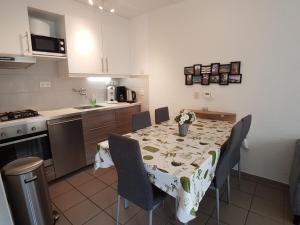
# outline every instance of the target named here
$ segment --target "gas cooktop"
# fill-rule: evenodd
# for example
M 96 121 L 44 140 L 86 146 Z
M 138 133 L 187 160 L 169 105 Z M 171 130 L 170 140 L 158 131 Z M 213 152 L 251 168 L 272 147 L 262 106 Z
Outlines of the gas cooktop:
M 10 112 L 0 113 L 0 120 L 1 122 L 14 120 L 26 118 L 35 117 L 39 115 L 37 111 L 29 109 L 25 110 L 23 110 Z

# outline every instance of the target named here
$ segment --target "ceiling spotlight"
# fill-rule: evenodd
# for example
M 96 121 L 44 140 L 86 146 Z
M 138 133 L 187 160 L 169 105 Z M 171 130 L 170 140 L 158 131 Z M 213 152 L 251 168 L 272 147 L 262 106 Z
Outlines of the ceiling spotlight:
M 103 7 L 102 6 L 98 6 L 99 9 L 102 10 L 103 10 Z
M 113 13 L 115 12 L 115 9 L 111 8 L 113 9 L 110 9 L 110 12 Z
M 94 4 L 93 0 L 89 0 L 89 4 L 92 5 Z

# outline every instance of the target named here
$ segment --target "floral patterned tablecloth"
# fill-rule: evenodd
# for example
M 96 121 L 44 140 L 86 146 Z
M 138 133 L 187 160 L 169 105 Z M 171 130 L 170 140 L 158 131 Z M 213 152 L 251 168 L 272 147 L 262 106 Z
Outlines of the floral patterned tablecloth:
M 140 145 L 142 157 L 151 182 L 159 188 L 177 199 L 178 204 L 177 209 L 177 217 L 183 224 L 195 218 L 199 205 L 213 178 L 220 152 L 220 147 L 228 138 L 233 124 L 229 122 L 203 119 L 198 119 L 190 126 L 188 135 L 184 137 L 180 137 L 178 133 L 178 125 L 173 121 L 169 121 L 156 125 L 125 135 L 130 138 L 138 140 Z M 113 163 L 109 151 L 108 141 L 105 141 L 98 144 L 95 160 L 95 169 L 112 167 Z

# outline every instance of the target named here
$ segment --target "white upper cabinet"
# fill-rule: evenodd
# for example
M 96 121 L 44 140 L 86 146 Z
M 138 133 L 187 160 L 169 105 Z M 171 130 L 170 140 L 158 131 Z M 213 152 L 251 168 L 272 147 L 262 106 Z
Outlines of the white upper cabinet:
M 66 42 L 67 48 L 67 67 L 68 73 L 72 76 L 76 76 L 77 73 L 79 77 L 80 76 L 85 75 L 85 76 L 94 75 L 100 74 L 104 72 L 104 61 L 102 57 L 102 48 L 101 29 L 101 25 L 97 19 L 92 19 L 84 17 L 77 17 L 66 15 L 65 18 Z
M 106 74 L 119 75 L 129 75 L 129 24 L 128 20 L 122 18 L 117 16 L 111 15 L 103 15 L 102 21 L 102 30 L 103 50 L 104 70 Z
M 28 13 L 27 8 L 26 1 L 12 0 L 0 0 L 0 26 L 1 30 L 0 43 L 0 54 L 15 55 L 31 55 L 31 42 L 29 28 Z

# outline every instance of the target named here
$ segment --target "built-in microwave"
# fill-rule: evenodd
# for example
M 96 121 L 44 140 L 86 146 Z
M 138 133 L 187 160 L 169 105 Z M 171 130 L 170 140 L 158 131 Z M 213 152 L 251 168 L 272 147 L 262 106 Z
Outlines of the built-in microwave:
M 64 54 L 66 53 L 65 46 L 65 40 L 63 39 L 37 35 L 31 34 L 32 50 L 36 53 L 42 53 L 40 54 L 51 53 Z

